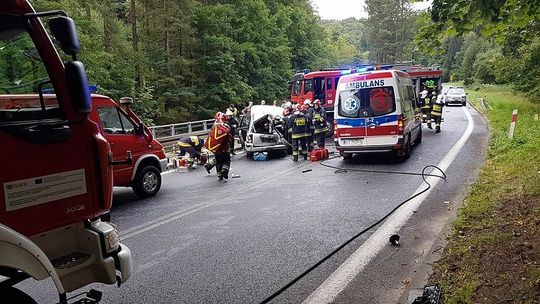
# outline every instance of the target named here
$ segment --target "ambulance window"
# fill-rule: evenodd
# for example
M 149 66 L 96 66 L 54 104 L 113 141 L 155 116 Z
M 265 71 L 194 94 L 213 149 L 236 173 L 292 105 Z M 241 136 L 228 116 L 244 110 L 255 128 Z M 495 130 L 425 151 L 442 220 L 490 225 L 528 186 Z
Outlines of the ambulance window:
M 355 90 L 343 91 L 339 93 L 338 107 L 339 115 L 352 118 L 361 117 L 371 117 L 385 115 L 395 111 L 395 99 L 393 87 L 387 86 L 389 87 L 380 87 Z
M 304 80 L 304 94 L 308 93 L 308 92 L 312 91 L 313 84 L 313 80 L 311 79 L 307 79 L 309 80 Z
M 55 95 L 45 95 L 43 104 L 37 94 L 40 87 L 44 93 L 54 93 L 50 84 L 45 84 L 50 79 L 39 54 L 29 34 L 24 27 L 26 20 L 11 16 L 0 15 L 0 125 L 8 124 L 12 126 L 30 121 L 56 120 L 64 118 Z M 34 95 L 19 95 L 29 93 Z

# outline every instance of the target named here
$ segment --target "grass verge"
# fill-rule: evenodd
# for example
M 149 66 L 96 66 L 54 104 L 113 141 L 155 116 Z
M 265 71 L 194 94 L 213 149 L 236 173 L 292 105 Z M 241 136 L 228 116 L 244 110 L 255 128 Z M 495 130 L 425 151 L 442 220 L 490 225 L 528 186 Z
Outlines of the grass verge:
M 441 260 L 434 265 L 435 272 L 430 281 L 442 283 L 444 303 L 540 303 L 540 120 L 535 120 L 535 115 L 540 115 L 540 103 L 532 103 L 523 96 L 512 92 L 510 88 L 502 86 L 479 86 L 468 88 L 469 100 L 487 116 L 491 131 L 491 137 L 486 162 L 477 181 L 471 185 L 471 189 L 453 225 L 453 230 Z M 518 109 L 518 122 L 513 140 L 508 139 L 508 131 L 513 109 Z M 489 102 L 486 108 L 480 101 L 483 96 Z

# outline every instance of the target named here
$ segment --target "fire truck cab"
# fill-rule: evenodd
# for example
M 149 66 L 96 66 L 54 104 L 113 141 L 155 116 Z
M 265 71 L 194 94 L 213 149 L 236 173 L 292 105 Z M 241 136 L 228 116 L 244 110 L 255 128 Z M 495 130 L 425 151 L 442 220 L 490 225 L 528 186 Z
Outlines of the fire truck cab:
M 61 11 L 36 13 L 26 0 L 8 0 L 0 2 L 0 131 L 2 169 L 0 173 L 0 293 L 3 303 L 32 303 L 32 299 L 14 285 L 28 278 L 39 280 L 51 278 L 62 304 L 68 303 L 67 293 L 97 282 L 120 285 L 130 277 L 132 270 L 132 257 L 128 247 L 120 243 L 118 231 L 114 225 L 100 219 L 112 206 L 112 169 L 113 161 L 110 146 L 102 134 L 97 124 L 88 117 L 92 107 L 85 69 L 77 57 L 80 48 L 74 22 Z M 48 27 L 65 56 L 63 61 L 40 19 L 47 19 Z M 46 86 L 53 86 L 55 103 L 46 103 L 43 91 Z M 18 97 L 33 93 L 39 102 L 35 104 L 20 103 Z M 98 303 L 100 292 L 92 292 L 85 296 L 89 303 Z M 130 162 L 129 159 L 115 163 Z

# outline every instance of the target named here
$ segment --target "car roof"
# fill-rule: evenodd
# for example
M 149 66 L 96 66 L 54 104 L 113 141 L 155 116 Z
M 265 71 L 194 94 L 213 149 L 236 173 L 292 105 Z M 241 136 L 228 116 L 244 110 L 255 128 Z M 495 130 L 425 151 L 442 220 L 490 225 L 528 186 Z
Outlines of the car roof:
M 251 117 L 252 121 L 255 121 L 268 114 L 275 116 L 282 115 L 283 111 L 283 108 L 271 105 L 255 105 L 251 107 Z

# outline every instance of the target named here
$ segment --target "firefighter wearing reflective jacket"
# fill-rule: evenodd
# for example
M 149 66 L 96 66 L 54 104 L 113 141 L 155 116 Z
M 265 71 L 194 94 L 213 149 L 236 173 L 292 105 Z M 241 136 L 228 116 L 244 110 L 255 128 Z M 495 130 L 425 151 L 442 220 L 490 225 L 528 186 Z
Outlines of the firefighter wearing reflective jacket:
M 288 127 L 291 134 L 292 143 L 293 149 L 293 161 L 298 161 L 299 152 L 299 148 L 301 148 L 303 156 L 306 161 L 307 157 L 307 142 L 311 134 L 310 126 L 311 122 L 308 116 L 304 113 L 304 109 L 303 105 L 299 104 L 296 110 L 289 119 L 289 123 Z
M 178 156 L 184 156 L 189 153 L 189 156 L 187 162 L 190 167 L 193 167 L 198 160 L 200 159 L 200 155 L 202 148 L 204 144 L 204 139 L 197 136 L 189 136 L 185 137 L 181 137 L 177 143 L 179 150 Z
M 228 116 L 221 112 L 218 112 L 215 116 L 215 121 L 205 142 L 205 148 L 214 153 L 214 159 L 208 161 L 208 162 L 204 167 L 210 175 L 210 170 L 215 166 L 219 180 L 228 179 L 228 174 L 229 174 L 231 158 L 230 157 L 230 150 L 229 140 L 231 135 L 228 123 Z
M 318 148 L 325 148 L 325 143 L 326 133 L 328 132 L 327 121 L 327 116 L 326 111 L 322 108 L 320 100 L 316 99 L 313 104 L 312 121 L 314 128 L 314 133 L 315 141 L 317 144 Z
M 315 137 L 315 128 L 313 124 L 313 114 L 314 110 L 313 105 L 310 99 L 306 99 L 304 102 L 304 109 L 303 111 L 308 118 L 311 122 L 310 127 L 310 135 L 307 139 L 307 143 L 308 151 L 310 152 L 313 150 Z
M 435 123 L 436 133 L 439 133 L 441 130 L 441 124 L 443 108 L 444 104 L 443 99 L 443 94 L 438 94 L 438 96 L 437 97 L 433 103 L 432 107 L 431 116 L 433 120 Z
M 432 101 L 431 103 L 432 98 L 432 94 L 428 91 L 425 89 L 420 93 L 420 97 L 422 105 L 421 106 L 421 110 L 424 124 L 425 123 L 427 123 L 428 128 L 432 129 L 431 124 L 431 115 Z

